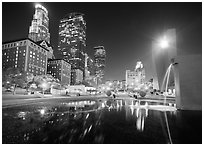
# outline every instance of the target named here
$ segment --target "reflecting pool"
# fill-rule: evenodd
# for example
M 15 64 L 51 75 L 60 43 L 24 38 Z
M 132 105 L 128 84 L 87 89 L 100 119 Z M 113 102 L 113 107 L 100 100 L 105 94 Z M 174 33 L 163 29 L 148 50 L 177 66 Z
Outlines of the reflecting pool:
M 63 100 L 59 102 L 42 103 L 5 108 L 2 109 L 2 124 L 2 142 L 5 143 L 53 143 L 73 143 L 77 144 L 84 143 L 107 143 L 111 144 L 140 143 L 149 144 L 158 143 L 202 143 L 202 111 L 186 111 L 176 110 L 175 105 L 171 104 L 164 105 L 160 102 L 146 101 L 130 99 L 123 100 L 105 99 L 99 99 L 97 100 L 93 100 L 71 101 Z

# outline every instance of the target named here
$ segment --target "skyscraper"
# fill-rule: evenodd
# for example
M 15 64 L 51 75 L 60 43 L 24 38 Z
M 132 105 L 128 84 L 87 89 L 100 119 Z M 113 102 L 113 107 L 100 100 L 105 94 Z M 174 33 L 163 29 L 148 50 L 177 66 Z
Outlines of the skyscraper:
M 71 64 L 72 72 L 73 72 L 78 69 L 82 71 L 83 73 L 83 79 L 85 75 L 85 57 L 86 37 L 86 23 L 83 17 L 83 14 L 79 13 L 71 13 L 67 15 L 62 19 L 60 21 L 59 28 L 59 32 L 58 49 L 61 53 L 63 59 L 67 61 L 67 62 Z
M 29 33 L 28 37 L 34 41 L 36 42 L 41 41 L 43 40 L 48 42 L 49 44 L 50 42 L 50 38 L 49 27 L 49 23 L 48 12 L 46 8 L 39 4 L 36 4 L 35 7 L 35 14 L 33 16 L 33 21 L 32 19 L 31 26 L 29 28 Z
M 29 32 L 28 37 L 35 42 L 40 45 L 49 50 L 48 53 L 48 58 L 50 59 L 54 58 L 53 51 L 52 47 L 50 43 L 49 23 L 48 12 L 46 8 L 39 4 L 36 4 L 35 7 L 35 14 L 33 15 L 33 19 L 29 28 Z
M 98 47 L 94 47 L 94 58 L 95 70 L 95 74 L 97 78 L 97 83 L 98 85 L 102 83 L 103 82 L 104 82 L 105 65 L 106 53 L 106 52 L 103 46 L 96 46 Z

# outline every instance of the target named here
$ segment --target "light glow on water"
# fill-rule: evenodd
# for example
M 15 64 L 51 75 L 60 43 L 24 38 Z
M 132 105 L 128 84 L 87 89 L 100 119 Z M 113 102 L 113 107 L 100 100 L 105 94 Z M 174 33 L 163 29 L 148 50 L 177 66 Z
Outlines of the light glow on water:
M 41 109 L 40 112 L 41 115 L 44 115 L 45 113 L 45 109 Z
M 130 106 L 131 108 L 142 109 L 156 110 L 161 111 L 176 111 L 177 109 L 176 108 L 172 106 L 158 105 L 147 105 L 149 106 L 145 105 L 138 105 L 136 106 L 135 104 L 134 106 Z

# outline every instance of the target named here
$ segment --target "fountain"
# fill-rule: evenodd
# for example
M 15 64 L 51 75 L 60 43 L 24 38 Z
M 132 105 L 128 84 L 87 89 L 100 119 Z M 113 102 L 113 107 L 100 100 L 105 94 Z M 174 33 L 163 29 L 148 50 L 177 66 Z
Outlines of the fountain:
M 169 66 L 170 67 L 168 67 L 163 80 L 162 85 L 162 89 L 164 89 L 165 82 L 166 80 L 166 84 L 165 88 L 164 92 L 165 90 L 164 94 L 165 98 L 164 99 L 164 105 L 166 105 L 166 97 L 168 90 L 168 86 L 170 73 L 172 65 L 171 63 Z
M 164 84 L 165 86 L 165 91 L 164 98 L 164 107 L 166 104 L 166 98 L 168 90 L 168 86 L 170 74 L 172 66 L 173 65 L 177 63 L 174 63 L 174 58 L 173 60 L 172 58 L 171 63 L 167 69 L 167 70 L 164 77 L 162 84 L 162 88 L 164 89 Z M 171 134 L 170 131 L 167 117 L 166 112 L 165 110 L 164 114 L 165 116 L 165 120 L 167 128 L 168 135 L 170 143 L 172 144 Z M 166 82 L 166 86 L 165 84 L 165 80 Z

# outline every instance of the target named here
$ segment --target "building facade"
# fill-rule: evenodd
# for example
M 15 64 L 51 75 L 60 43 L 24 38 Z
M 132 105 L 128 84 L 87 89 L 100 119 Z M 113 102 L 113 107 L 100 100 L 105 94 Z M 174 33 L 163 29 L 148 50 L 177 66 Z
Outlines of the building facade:
M 79 69 L 72 69 L 71 72 L 71 85 L 74 85 L 82 83 L 83 79 L 83 72 Z
M 104 82 L 105 66 L 106 52 L 103 46 L 96 46 L 98 47 L 94 47 L 94 57 L 95 71 L 95 75 L 97 79 L 97 83 L 98 85 Z
M 126 88 L 129 89 L 133 89 L 138 88 L 145 83 L 145 70 L 143 65 L 141 61 L 138 61 L 136 64 L 135 70 L 131 71 L 132 70 L 126 70 Z
M 54 53 L 51 45 L 45 41 L 44 40 L 42 41 L 35 42 L 48 50 L 48 58 L 50 59 L 54 59 L 55 57 L 54 58 Z
M 35 75 L 39 75 L 46 74 L 47 72 L 47 67 L 48 51 L 47 49 L 37 44 L 37 43 L 30 39 L 26 38 L 27 39 L 22 39 L 10 41 L 8 42 L 4 42 L 2 46 L 2 69 L 13 68 L 17 68 L 21 71 L 26 71 L 34 74 Z
M 77 74 L 78 74 L 78 70 L 81 70 L 83 74 L 83 80 L 85 76 L 85 57 L 86 37 L 86 23 L 83 17 L 83 14 L 79 13 L 71 13 L 67 15 L 62 19 L 60 21 L 59 28 L 59 32 L 58 49 L 61 53 L 62 57 L 62 59 L 66 60 L 67 62 L 71 64 L 71 66 L 73 74 Z M 73 72 L 77 70 L 77 73 L 75 73 Z
M 85 54 L 85 80 L 90 78 L 90 76 L 95 75 L 94 70 L 94 62 L 86 52 Z
M 88 68 L 88 61 L 89 57 L 87 53 L 85 53 L 85 80 L 87 80 L 89 78 L 90 74 L 90 72 Z
M 126 80 L 122 80 L 120 81 L 119 82 L 119 89 L 121 90 L 125 90 L 126 88 Z
M 29 33 L 28 37 L 32 40 L 36 42 L 39 41 L 44 40 L 48 42 L 49 44 L 50 42 L 50 38 L 49 27 L 49 23 L 48 12 L 46 8 L 39 4 L 36 4 L 35 7 L 35 14 L 33 15 L 33 19 L 31 23 L 31 26 L 29 28 Z
M 51 59 L 53 60 L 48 60 L 48 62 L 47 73 L 52 75 L 54 78 L 58 79 L 61 83 L 66 85 L 70 85 L 71 81 L 71 65 L 65 61 L 61 59 Z

